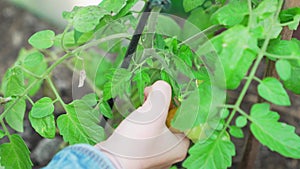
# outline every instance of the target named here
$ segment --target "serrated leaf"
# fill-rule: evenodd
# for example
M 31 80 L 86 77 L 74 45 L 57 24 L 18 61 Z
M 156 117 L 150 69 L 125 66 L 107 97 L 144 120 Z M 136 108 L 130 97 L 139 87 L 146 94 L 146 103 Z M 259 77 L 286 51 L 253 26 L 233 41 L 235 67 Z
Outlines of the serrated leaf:
M 278 113 L 270 111 L 270 105 L 266 103 L 262 103 L 260 104 L 256 104 L 252 106 L 250 115 L 251 117 L 251 122 L 250 129 L 253 134 L 262 144 L 266 146 L 273 151 L 275 151 L 287 157 L 294 158 L 300 158 L 300 137 L 295 134 L 295 127 L 291 126 L 284 123 L 278 122 L 279 117 Z
M 26 108 L 26 104 L 24 99 L 20 99 L 8 112 L 5 117 L 5 119 L 9 125 L 10 127 L 19 132 L 23 132 L 24 128 L 23 129 L 24 116 Z M 13 104 L 13 102 L 8 102 L 5 106 L 5 110 Z
M 283 59 L 276 61 L 276 65 L 275 63 L 276 70 L 279 76 L 282 80 L 288 80 L 291 76 L 291 74 L 292 68 L 290 64 L 287 60 L 281 60 Z
M 199 142 L 197 143 L 189 149 L 189 152 L 190 156 L 184 161 L 183 166 L 189 169 L 225 169 L 230 166 L 232 165 L 232 158 L 235 154 L 235 149 L 234 145 L 227 136 L 223 135 L 218 137 L 214 141 L 213 139 L 209 139 L 204 142 Z
M 53 114 L 46 116 L 45 116 L 41 118 L 36 118 L 32 116 L 32 112 L 30 112 L 29 115 L 29 119 L 31 124 L 35 131 L 41 135 L 41 136 L 45 138 L 49 138 L 50 139 L 55 137 L 56 129 L 55 123 L 54 116 Z
M 248 28 L 240 25 L 231 28 L 224 32 L 220 35 L 213 38 L 212 43 L 216 49 L 225 72 L 226 84 L 228 89 L 236 89 L 248 71 L 252 63 L 256 56 L 256 51 L 258 50 L 257 43 L 257 39 L 250 34 Z M 207 58 L 208 61 L 211 58 Z
M 42 30 L 44 31 L 37 32 L 30 37 L 28 41 L 33 47 L 40 49 L 46 49 L 52 47 L 53 43 L 54 45 L 54 41 L 55 33 L 51 30 Z
M 247 118 L 244 116 L 238 116 L 236 119 L 235 123 L 237 127 L 241 128 L 246 126 L 247 124 Z
M 98 101 L 98 95 L 97 97 L 96 93 L 91 93 L 89 94 L 88 94 L 82 97 L 81 100 L 83 100 L 88 106 L 92 106 L 91 107 L 96 105 Z
M 42 118 L 52 114 L 54 111 L 54 107 L 52 99 L 48 97 L 43 97 L 45 98 L 42 98 L 35 103 L 32 108 L 30 112 L 31 116 L 35 118 Z
M 99 23 L 101 18 L 102 18 L 109 13 L 104 9 L 97 6 L 88 6 L 78 9 L 78 10 L 75 15 L 73 20 L 74 28 L 78 31 L 83 33 L 88 32 L 94 30 Z
M 86 143 L 94 145 L 104 139 L 105 136 L 103 128 L 98 124 L 99 122 L 99 118 L 98 114 L 93 111 L 93 109 L 84 102 L 80 100 L 75 100 L 70 104 L 66 105 L 66 109 L 67 113 L 59 116 L 57 120 L 57 125 L 60 131 L 60 133 L 63 137 L 64 141 L 68 142 L 71 144 L 82 143 Z
M 14 134 L 10 136 L 10 141 L 9 143 L 5 143 L 0 145 L 0 165 L 5 167 L 5 169 L 31 169 L 33 165 L 30 159 L 30 152 L 22 138 L 18 135 Z
M 103 1 L 99 4 L 99 8 L 100 7 L 111 13 L 115 14 L 119 13 L 120 10 L 124 7 L 125 7 L 126 3 L 127 0 L 101 0 Z
M 237 138 L 243 138 L 244 136 L 242 129 L 236 126 L 231 126 L 230 125 L 229 130 L 230 135 L 231 135 Z
M 1 130 L 0 131 L 0 139 L 1 139 L 5 136 L 5 132 Z
M 200 6 L 206 1 L 204 0 L 183 0 L 183 7 L 186 13 L 187 12 L 188 12 L 198 7 L 199 6 Z
M 99 107 L 100 109 L 101 114 L 102 114 L 106 117 L 110 119 L 113 117 L 112 111 L 110 105 L 109 106 L 108 102 L 105 101 L 101 103 Z
M 271 77 L 266 77 L 268 78 L 263 79 L 257 88 L 258 90 L 259 95 L 266 100 L 278 105 L 285 106 L 289 106 L 291 103 L 289 97 L 282 84 L 275 78 Z
M 211 17 L 213 22 L 218 23 L 223 25 L 232 26 L 241 23 L 246 15 L 249 13 L 247 3 L 247 1 L 230 1 L 229 3 L 221 8 L 212 15 L 212 17 Z
M 130 72 L 127 70 L 122 68 L 118 68 L 113 71 L 113 73 L 108 76 L 108 81 L 105 85 L 104 88 L 104 94 L 103 99 L 106 100 L 116 97 L 117 95 L 122 96 L 126 91 L 129 87 L 129 83 L 128 83 L 131 77 L 131 72 Z

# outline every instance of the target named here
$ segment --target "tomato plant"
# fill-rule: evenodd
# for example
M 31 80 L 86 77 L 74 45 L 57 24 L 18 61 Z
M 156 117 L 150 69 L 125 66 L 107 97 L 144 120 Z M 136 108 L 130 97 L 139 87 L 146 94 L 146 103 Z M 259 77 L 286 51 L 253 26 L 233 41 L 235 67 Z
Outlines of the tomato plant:
M 0 104 L 5 108 L 0 115 L 1 126 L 0 139 L 7 137 L 9 142 L 0 145 L 0 166 L 17 169 L 31 168 L 30 152 L 20 135 L 9 132 L 8 127 L 20 133 L 24 130 L 23 124 L 26 108 L 30 110 L 27 114 L 32 126 L 38 134 L 45 138 L 54 138 L 56 134 L 62 135 L 65 142 L 71 144 L 82 143 L 95 144 L 107 138 L 102 125 L 100 127 L 100 116 L 110 120 L 113 127 L 117 126 L 120 120 L 143 103 L 145 87 L 160 79 L 164 80 L 172 86 L 172 104 L 176 107 L 171 110 L 175 114 L 172 120 L 168 118 L 171 127 L 185 133 L 193 142 L 187 158 L 183 163 L 183 167 L 190 169 L 218 169 L 230 167 L 235 153 L 235 147 L 230 137 L 244 138 L 243 128 L 248 125 L 252 133 L 258 141 L 272 150 L 286 157 L 300 159 L 300 138 L 295 132 L 295 127 L 279 121 L 279 114 L 271 110 L 271 105 L 290 106 L 291 102 L 287 90 L 300 95 L 300 41 L 296 39 L 282 39 L 281 33 L 284 27 L 294 31 L 298 26 L 300 18 L 300 7 L 283 9 L 283 0 L 213 0 L 192 0 L 174 1 L 169 10 L 164 0 L 150 0 L 151 12 L 140 40 L 135 51 L 128 62 L 128 68 L 121 67 L 126 57 L 127 48 L 142 12 L 133 8 L 140 0 L 120 0 L 116 1 L 104 0 L 97 6 L 75 7 L 71 12 L 64 12 L 63 17 L 69 22 L 64 31 L 58 34 L 51 30 L 38 31 L 27 40 L 33 49 L 22 49 L 16 62 L 5 74 L 1 86 Z M 73 86 L 74 95 L 79 96 L 70 103 L 64 102 L 52 78 L 52 73 L 60 64 L 74 71 L 74 76 L 78 77 Z M 253 80 L 257 82 L 257 94 L 263 101 L 252 105 L 250 113 L 240 108 Z M 275 62 L 275 69 L 279 77 L 258 74 L 258 68 Z M 32 99 L 46 82 L 55 97 L 46 96 L 36 100 Z M 227 91 L 236 89 L 241 86 L 241 91 L 234 103 L 226 103 Z M 83 96 L 75 92 L 84 86 L 89 86 L 94 92 Z M 66 112 L 55 118 L 54 112 L 56 103 L 60 104 Z M 113 107 L 110 101 L 111 97 L 115 99 Z M 180 11 L 176 13 L 184 18 L 177 17 L 175 11 Z

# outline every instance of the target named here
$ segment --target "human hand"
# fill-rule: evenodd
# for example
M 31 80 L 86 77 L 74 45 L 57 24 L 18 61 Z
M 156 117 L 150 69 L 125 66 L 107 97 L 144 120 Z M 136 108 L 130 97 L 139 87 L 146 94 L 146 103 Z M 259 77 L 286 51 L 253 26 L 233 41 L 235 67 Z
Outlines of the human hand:
M 175 134 L 170 131 L 165 124 L 171 99 L 171 88 L 169 84 L 163 81 L 157 81 L 152 86 L 145 88 L 145 101 L 143 105 L 130 114 L 127 118 L 123 120 L 113 133 L 107 140 L 97 144 L 96 147 L 102 150 L 118 168 L 131 169 L 149 169 L 153 168 L 158 169 L 162 169 L 170 167 L 174 163 L 181 161 L 185 158 L 189 145 L 189 140 L 182 134 Z

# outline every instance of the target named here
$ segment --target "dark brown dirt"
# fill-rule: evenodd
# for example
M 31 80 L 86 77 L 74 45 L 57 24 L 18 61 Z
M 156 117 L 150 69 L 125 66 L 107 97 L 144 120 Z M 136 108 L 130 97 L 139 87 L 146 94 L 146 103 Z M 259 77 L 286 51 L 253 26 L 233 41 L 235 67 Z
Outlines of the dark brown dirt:
M 0 0 L 0 76 L 0 83 L 6 69 L 14 63 L 19 51 L 21 47 L 30 48 L 27 42 L 27 40 L 34 32 L 45 29 L 59 30 L 57 28 L 43 21 L 24 10 L 10 4 L 4 0 Z M 256 160 L 255 167 L 257 169 L 300 169 L 300 160 L 297 160 L 285 158 L 274 152 L 272 152 L 264 146 L 260 146 L 260 150 Z M 293 107 L 286 107 L 282 108 L 274 107 L 273 109 L 281 114 L 281 120 L 289 124 L 296 126 L 297 132 L 300 135 L 300 97 L 291 94 L 293 104 Z M 25 122 L 25 131 L 22 135 L 32 152 L 36 150 L 37 145 L 43 140 L 36 133 L 35 135 L 28 122 Z M 233 139 L 236 145 L 237 153 L 233 160 L 233 169 L 235 169 L 240 161 L 244 150 L 245 139 L 237 139 Z M 247 110 L 251 104 L 257 102 L 255 92 L 249 92 L 245 100 L 249 102 L 242 107 Z M 38 168 L 41 164 L 35 156 L 33 160 L 35 163 L 35 168 Z M 64 97 L 70 99 L 72 98 L 71 92 L 66 92 Z M 229 95 L 233 98 L 237 97 L 238 92 L 230 92 Z M 298 38 L 300 38 L 300 28 L 294 35 Z M 66 82 L 61 83 L 66 83 L 65 87 L 70 89 L 70 83 Z M 245 129 L 245 138 L 248 136 L 248 129 Z M 59 137 L 58 139 L 56 143 L 60 143 Z

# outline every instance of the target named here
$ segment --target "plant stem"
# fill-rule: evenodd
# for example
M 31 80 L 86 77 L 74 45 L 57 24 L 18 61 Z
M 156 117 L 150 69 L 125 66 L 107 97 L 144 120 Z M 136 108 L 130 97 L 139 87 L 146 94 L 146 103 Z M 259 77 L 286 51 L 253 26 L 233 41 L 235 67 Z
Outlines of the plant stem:
M 266 52 L 265 51 L 265 55 L 271 57 L 273 57 L 279 59 L 293 59 L 300 60 L 300 57 L 296 57 L 292 55 L 293 56 L 285 55 L 279 55 L 273 54 Z
M 65 110 L 66 110 L 66 105 L 63 100 L 60 96 L 55 86 L 49 76 L 48 78 L 47 76 L 46 80 L 50 86 L 51 89 L 55 95 L 57 100 L 59 101 Z

